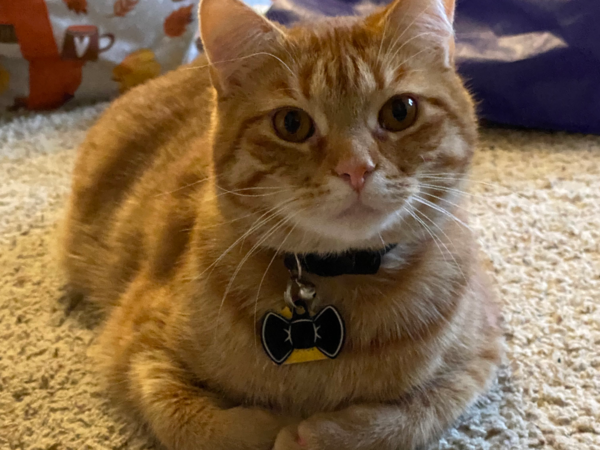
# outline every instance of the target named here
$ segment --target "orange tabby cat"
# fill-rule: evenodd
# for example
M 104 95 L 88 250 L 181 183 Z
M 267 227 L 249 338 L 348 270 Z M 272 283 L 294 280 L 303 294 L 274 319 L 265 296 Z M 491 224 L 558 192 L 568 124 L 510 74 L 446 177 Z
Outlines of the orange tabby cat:
M 409 450 L 433 442 L 487 387 L 502 354 L 497 312 L 477 257 L 476 243 L 457 204 L 477 139 L 472 102 L 455 71 L 453 60 L 453 0 L 400 0 L 367 18 L 338 18 L 284 29 L 259 16 L 238 0 L 204 0 L 201 5 L 201 33 L 207 57 L 136 89 L 116 101 L 89 134 L 79 153 L 66 231 L 65 262 L 72 288 L 105 307 L 108 317 L 100 339 L 103 371 L 117 399 L 141 418 L 168 449 L 195 450 L 340 450 Z M 315 314 L 328 304 L 336 308 L 346 324 L 345 344 L 338 358 L 276 366 L 261 345 L 261 317 L 285 307 L 283 294 L 290 279 L 283 255 L 356 255 L 360 249 L 383 254 L 377 273 L 330 276 L 303 273 L 302 280 L 315 286 L 317 298 L 308 305 Z

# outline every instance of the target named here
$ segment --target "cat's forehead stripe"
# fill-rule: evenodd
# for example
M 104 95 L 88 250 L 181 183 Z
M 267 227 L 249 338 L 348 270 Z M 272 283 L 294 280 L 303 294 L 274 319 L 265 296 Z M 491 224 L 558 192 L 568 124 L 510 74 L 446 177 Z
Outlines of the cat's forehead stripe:
M 347 54 L 332 58 L 325 57 L 309 59 L 303 63 L 298 71 L 298 77 L 297 81 L 303 96 L 309 101 L 317 92 L 321 92 L 325 89 L 331 93 L 336 92 L 343 94 L 354 93 L 368 93 L 384 88 L 387 75 L 382 72 L 380 64 L 371 64 L 356 54 Z
M 291 86 L 287 79 L 278 79 L 272 83 L 271 88 L 271 92 L 285 95 L 295 100 L 298 100 L 298 93 L 295 88 Z
M 403 65 L 398 65 L 396 58 L 389 59 L 389 50 L 381 42 L 382 36 L 376 31 L 359 26 L 350 21 L 338 23 L 334 26 L 322 27 L 318 26 L 309 32 L 301 29 L 294 29 L 291 34 L 287 54 L 292 57 L 290 63 L 294 66 L 297 79 L 292 81 L 299 86 L 300 92 L 308 101 L 316 95 L 320 97 L 324 94 L 328 97 L 368 94 L 397 84 L 407 75 Z

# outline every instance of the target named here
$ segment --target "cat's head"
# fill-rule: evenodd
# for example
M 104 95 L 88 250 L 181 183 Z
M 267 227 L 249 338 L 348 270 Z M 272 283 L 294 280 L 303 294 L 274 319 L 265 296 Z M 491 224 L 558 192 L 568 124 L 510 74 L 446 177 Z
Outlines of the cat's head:
M 424 224 L 431 226 L 448 215 L 438 209 L 449 210 L 471 159 L 476 136 L 476 123 L 472 103 L 454 68 L 453 12 L 455 0 L 400 0 L 366 18 L 330 18 L 285 29 L 266 20 L 238 0 L 203 0 L 200 13 L 202 40 L 211 64 L 211 75 L 217 94 L 214 154 L 214 165 L 219 189 L 232 192 L 225 200 L 243 210 L 271 217 L 269 224 L 292 234 L 293 251 L 339 251 L 351 248 L 381 247 L 381 242 L 398 242 Z M 273 233 L 281 242 L 281 232 Z

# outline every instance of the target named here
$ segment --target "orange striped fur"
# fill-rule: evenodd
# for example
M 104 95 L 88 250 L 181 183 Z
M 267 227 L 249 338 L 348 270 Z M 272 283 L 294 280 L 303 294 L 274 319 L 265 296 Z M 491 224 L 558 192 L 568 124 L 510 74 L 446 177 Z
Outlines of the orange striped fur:
M 203 0 L 201 7 L 201 31 L 207 54 L 194 63 L 137 88 L 116 101 L 93 128 L 79 151 L 64 236 L 64 263 L 72 291 L 84 294 L 106 311 L 107 318 L 97 348 L 102 373 L 117 401 L 147 424 L 161 443 L 170 450 L 376 450 L 417 449 L 435 440 L 487 387 L 501 356 L 499 314 L 477 256 L 478 251 L 460 201 L 477 136 L 473 104 L 453 66 L 452 0 L 400 0 L 366 18 L 330 18 L 284 29 L 261 18 L 237 0 Z M 259 342 L 260 319 L 267 311 L 280 309 L 288 275 L 282 263 L 282 252 L 337 252 L 352 249 L 377 249 L 388 243 L 397 243 L 377 274 L 323 278 L 312 276 L 322 304 L 335 304 L 346 320 L 348 335 L 345 349 L 337 360 L 278 367 L 269 361 Z M 284 141 L 273 131 L 274 115 L 282 107 L 302 108 L 312 119 L 315 133 L 301 144 Z M 378 113 L 392 96 L 409 93 L 418 105 L 415 123 L 401 132 L 390 132 L 381 126 Z M 373 168 L 358 196 L 337 169 L 356 161 L 367 161 Z

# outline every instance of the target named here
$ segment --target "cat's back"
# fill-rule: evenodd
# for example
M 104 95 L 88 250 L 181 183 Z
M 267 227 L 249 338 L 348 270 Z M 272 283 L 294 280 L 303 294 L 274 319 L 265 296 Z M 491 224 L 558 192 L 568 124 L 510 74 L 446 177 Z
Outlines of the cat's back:
M 212 92 L 208 71 L 205 67 L 206 60 L 202 57 L 192 65 L 183 67 L 136 88 L 116 100 L 91 129 L 78 151 L 77 161 L 73 175 L 73 193 L 83 203 L 87 203 L 90 210 L 98 211 L 115 205 L 118 200 L 152 164 L 159 157 L 177 158 L 186 151 L 186 143 L 203 134 L 208 129 L 212 105 Z
M 64 226 L 63 262 L 70 284 L 78 290 L 86 292 L 98 280 L 107 285 L 105 269 L 110 265 L 108 259 L 132 254 L 131 249 L 140 247 L 135 238 L 141 233 L 142 214 L 150 207 L 143 208 L 145 198 L 152 198 L 157 188 L 168 190 L 184 160 L 191 158 L 209 161 L 208 146 L 193 144 L 206 138 L 213 106 L 213 95 L 206 60 L 203 56 L 190 65 L 169 73 L 134 89 L 115 101 L 91 129 L 79 149 L 73 175 L 73 185 L 68 214 Z M 115 248 L 119 241 L 132 248 Z M 131 264 L 119 260 L 118 264 Z

